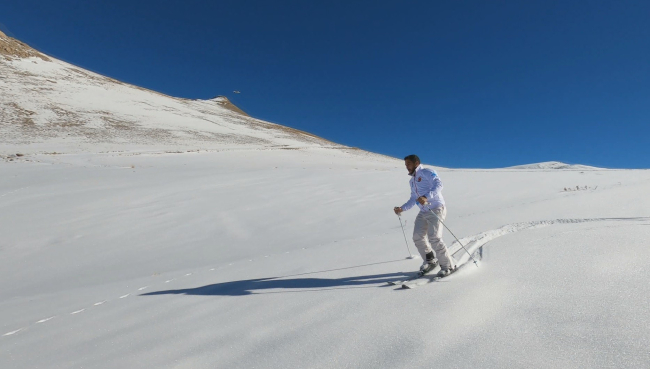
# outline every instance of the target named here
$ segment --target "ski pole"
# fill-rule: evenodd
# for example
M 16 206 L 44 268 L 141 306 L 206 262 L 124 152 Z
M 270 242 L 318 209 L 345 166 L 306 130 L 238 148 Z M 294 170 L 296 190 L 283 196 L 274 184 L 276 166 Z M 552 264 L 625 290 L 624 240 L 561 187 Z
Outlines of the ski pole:
M 408 259 L 414 259 L 415 257 L 415 256 L 411 254 L 410 249 L 408 245 L 407 239 L 405 235 L 404 227 L 401 220 L 401 215 L 398 215 L 398 216 L 403 233 L 405 241 L 406 246 L 409 253 L 409 255 Z
M 430 211 L 443 225 L 452 235 L 461 246 L 468 254 L 469 256 L 472 260 L 474 264 L 478 267 L 478 263 L 477 262 L 465 247 L 461 242 L 455 235 L 438 216 L 433 210 L 429 208 Z M 425 205 L 430 205 L 429 203 L 425 203 Z

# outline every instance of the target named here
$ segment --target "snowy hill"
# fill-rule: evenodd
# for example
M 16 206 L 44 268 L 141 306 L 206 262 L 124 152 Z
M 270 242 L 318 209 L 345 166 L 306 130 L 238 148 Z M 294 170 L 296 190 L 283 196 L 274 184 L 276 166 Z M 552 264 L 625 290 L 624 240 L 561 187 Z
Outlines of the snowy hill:
M 564 170 L 589 170 L 604 169 L 596 167 L 577 164 L 568 164 L 560 162 L 554 161 L 548 161 L 550 162 L 545 162 L 523 165 L 508 167 L 508 169 L 532 169 L 555 170 L 559 169 Z
M 222 100 L 191 101 L 167 97 L 84 71 L 5 39 L 7 59 L 0 61 L 1 151 L 9 158 L 0 163 L 0 368 L 424 368 L 440 366 L 455 368 L 643 368 L 649 366 L 650 272 L 645 264 L 650 255 L 650 171 L 638 170 L 439 170 L 448 207 L 446 223 L 480 262 L 476 268 L 447 230 L 443 236 L 462 268 L 450 277 L 405 290 L 389 285 L 418 269 L 421 260 L 408 259 L 402 227 L 391 209 L 405 202 L 409 194 L 408 179 L 402 161 L 347 148 L 304 133 L 250 118 Z M 416 251 L 410 238 L 416 209 L 402 216 L 411 253 Z M 575 186 L 585 190 L 562 191 Z
M 206 100 L 191 100 L 171 97 L 114 80 L 44 55 L 20 42 L 0 33 L 0 108 L 0 130 L 3 155 L 13 153 L 19 148 L 23 154 L 52 152 L 65 153 L 111 151 L 164 151 L 213 150 L 255 148 L 259 149 L 280 148 L 305 148 L 326 147 L 340 149 L 344 147 L 305 132 L 252 118 L 223 97 Z

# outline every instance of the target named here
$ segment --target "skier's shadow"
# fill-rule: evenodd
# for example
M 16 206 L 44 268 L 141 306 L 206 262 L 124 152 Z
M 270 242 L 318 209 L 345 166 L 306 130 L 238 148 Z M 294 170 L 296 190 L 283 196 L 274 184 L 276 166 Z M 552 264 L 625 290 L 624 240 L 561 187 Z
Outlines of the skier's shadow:
M 336 289 L 373 287 L 379 284 L 387 285 L 388 282 L 399 280 L 407 275 L 406 273 L 389 273 L 385 274 L 366 275 L 342 278 L 305 278 L 281 279 L 285 277 L 264 278 L 234 281 L 213 284 L 195 288 L 159 291 L 142 294 L 141 296 L 146 296 L 174 294 L 208 296 L 212 295 L 233 296 L 237 296 L 257 294 L 318 291 Z

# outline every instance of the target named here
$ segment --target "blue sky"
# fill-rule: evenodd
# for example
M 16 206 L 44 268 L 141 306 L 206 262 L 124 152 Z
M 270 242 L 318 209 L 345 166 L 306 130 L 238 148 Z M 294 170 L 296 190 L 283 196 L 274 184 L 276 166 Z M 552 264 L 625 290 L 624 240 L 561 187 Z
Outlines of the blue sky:
M 552 160 L 616 168 L 650 168 L 650 1 L 275 1 L 122 1 L 98 2 L 75 0 L 43 1 L 23 0 L 0 2 L 0 29 L 48 54 L 99 73 L 174 96 L 190 98 L 209 98 L 223 94 L 254 117 L 308 131 L 333 141 L 397 157 L 416 153 L 427 163 L 450 167 L 490 168 Z

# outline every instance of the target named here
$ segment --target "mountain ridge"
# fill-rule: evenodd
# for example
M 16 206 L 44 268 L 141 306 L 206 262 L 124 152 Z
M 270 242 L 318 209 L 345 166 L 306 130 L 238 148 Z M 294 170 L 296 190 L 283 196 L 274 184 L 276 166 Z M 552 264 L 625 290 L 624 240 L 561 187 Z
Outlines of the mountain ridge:
M 198 150 L 335 148 L 360 152 L 364 151 L 335 143 L 313 134 L 251 117 L 224 96 L 203 100 L 174 97 L 116 80 L 48 56 L 15 39 L 0 33 L 0 73 L 4 77 L 0 82 L 0 126 L 1 142 L 0 153 L 23 153 L 123 151 L 189 151 Z
M 4 56 L 5 59 L 16 58 L 37 57 L 45 61 L 51 61 L 48 57 L 24 43 L 14 38 L 8 36 L 1 31 L 0 32 L 0 55 Z

